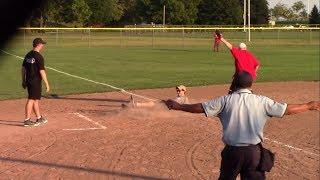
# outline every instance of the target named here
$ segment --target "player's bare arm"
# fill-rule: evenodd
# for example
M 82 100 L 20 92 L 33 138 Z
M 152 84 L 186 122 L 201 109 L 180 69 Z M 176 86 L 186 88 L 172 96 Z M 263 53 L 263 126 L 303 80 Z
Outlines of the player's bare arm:
M 227 41 L 227 40 L 222 37 L 221 36 L 221 41 L 231 50 L 233 47 L 233 45 Z
M 257 65 L 255 68 L 255 72 L 257 73 L 260 67 L 260 65 Z
M 320 101 L 310 101 L 312 102 L 301 104 L 288 104 L 287 108 L 285 112 L 285 115 L 290 115 L 304 112 L 309 111 L 315 110 L 320 111 Z
M 21 72 L 22 77 L 21 78 L 22 82 L 21 80 L 22 83 L 21 84 L 24 90 L 26 87 L 26 71 L 24 67 L 22 67 Z
M 49 92 L 50 91 L 50 87 L 48 82 L 47 77 L 45 70 L 40 70 L 40 73 L 42 78 L 45 83 L 46 87 L 46 92 Z
M 183 111 L 193 113 L 203 113 L 205 112 L 203 108 L 201 103 L 193 104 L 180 104 L 173 100 L 165 100 L 167 101 L 163 101 L 171 111 L 171 109 L 176 110 Z

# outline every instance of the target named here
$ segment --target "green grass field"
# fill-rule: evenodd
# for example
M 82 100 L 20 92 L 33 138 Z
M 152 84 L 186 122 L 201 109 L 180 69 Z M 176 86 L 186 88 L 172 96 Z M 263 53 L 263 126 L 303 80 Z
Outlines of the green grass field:
M 200 33 L 180 38 L 177 34 L 159 35 L 153 38 L 150 34 L 143 35 L 139 34 L 130 35 L 126 34 L 120 34 L 111 33 L 92 33 L 89 41 L 87 34 L 76 33 L 60 34 L 57 41 L 56 35 L 47 33 L 27 35 L 24 39 L 20 34 L 9 43 L 5 50 L 23 57 L 30 49 L 31 40 L 37 36 L 43 37 L 48 43 L 43 53 L 46 65 L 66 72 L 126 89 L 137 89 L 171 87 L 181 83 L 187 86 L 195 86 L 215 84 L 230 83 L 234 70 L 233 59 L 229 51 L 222 45 L 221 52 L 217 53 L 211 52 L 211 44 L 210 33 Z M 281 38 L 276 37 L 274 32 L 266 33 L 254 32 L 252 42 L 248 44 L 249 48 L 261 62 L 261 68 L 258 77 L 258 82 L 275 81 L 306 81 L 319 80 L 319 30 L 305 35 L 281 32 Z M 0 100 L 25 97 L 27 93 L 20 86 L 20 78 L 21 60 L 1 53 L 0 58 Z M 78 93 L 112 91 L 112 89 L 73 78 L 48 70 L 48 77 L 51 85 L 52 93 L 60 95 Z M 244 34 L 235 35 L 229 32 L 232 42 L 237 43 L 243 40 Z M 224 36 L 228 38 L 228 32 Z

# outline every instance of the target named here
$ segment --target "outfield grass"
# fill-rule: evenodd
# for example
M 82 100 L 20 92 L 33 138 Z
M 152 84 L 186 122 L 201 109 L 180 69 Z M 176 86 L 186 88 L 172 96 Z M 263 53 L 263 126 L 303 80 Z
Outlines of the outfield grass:
M 213 84 L 230 83 L 234 70 L 233 59 L 229 51 L 224 46 L 219 53 L 211 53 L 211 41 L 208 37 L 188 38 L 182 39 L 174 36 L 170 37 L 158 37 L 154 39 L 148 36 L 124 36 L 120 38 L 113 35 L 107 36 L 93 35 L 89 43 L 85 36 L 73 35 L 61 37 L 57 43 L 55 39 L 55 35 L 43 35 L 49 43 L 43 52 L 46 65 L 66 72 L 126 89 L 136 89 L 170 87 L 180 84 L 188 86 L 196 86 Z M 288 39 L 257 39 L 250 43 L 249 48 L 258 58 L 262 65 L 258 78 L 258 82 L 273 81 L 304 81 L 319 80 L 319 39 L 307 39 L 300 40 L 293 37 Z M 0 99 L 22 98 L 26 96 L 26 92 L 20 87 L 20 74 L 21 62 L 17 58 L 6 55 L 0 53 L 0 81 L 2 85 L 0 89 Z M 60 94 L 112 91 L 112 89 L 73 78 L 48 70 L 49 81 L 52 89 L 51 93 Z M 27 46 L 19 36 L 4 49 L 22 57 L 28 51 Z M 26 37 L 29 44 L 32 38 L 39 35 Z M 234 38 L 233 42 L 238 42 L 242 39 Z M 319 34 L 313 32 L 314 36 Z

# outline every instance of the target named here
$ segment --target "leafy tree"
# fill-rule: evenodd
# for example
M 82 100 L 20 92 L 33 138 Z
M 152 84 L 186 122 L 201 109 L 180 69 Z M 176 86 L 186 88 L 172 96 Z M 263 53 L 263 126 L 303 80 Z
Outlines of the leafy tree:
M 285 4 L 278 3 L 278 5 L 277 3 L 273 9 L 271 9 L 271 11 L 273 16 L 278 20 L 282 17 L 283 18 L 288 19 L 286 20 L 291 20 L 297 17 L 295 15 L 293 11 L 293 10 L 284 5 Z
M 163 22 L 163 6 L 166 5 L 166 24 L 193 24 L 197 18 L 198 9 L 197 7 L 201 0 L 188 0 L 190 1 L 182 0 L 129 0 L 129 7 L 124 7 L 124 14 L 120 21 L 124 21 L 134 23 L 144 23 L 142 22 L 148 23 L 152 22 L 160 24 Z M 119 0 L 124 1 L 126 0 Z
M 119 0 L 86 0 L 86 1 L 92 12 L 92 13 L 89 19 L 89 23 L 92 24 L 106 24 L 111 22 L 120 20 L 121 17 L 123 13 L 123 8 L 119 2 Z
M 306 20 L 307 18 L 307 13 L 305 7 L 306 9 L 306 7 L 302 1 L 298 1 L 296 2 L 295 2 L 291 8 L 295 14 L 295 16 L 297 19 Z
M 309 22 L 311 24 L 319 24 L 320 22 L 320 15 L 317 7 L 316 6 L 315 4 L 312 10 L 310 15 Z
M 264 24 L 268 23 L 269 17 L 269 11 L 268 4 L 267 0 L 251 0 L 250 3 L 251 23 L 254 24 Z M 243 10 L 244 0 L 239 0 L 240 5 L 242 8 Z M 247 16 L 246 14 L 246 18 L 247 20 Z
M 308 14 L 306 10 L 305 9 L 303 10 L 299 13 L 300 18 L 303 20 L 307 20 L 308 18 Z
M 243 14 L 242 8 L 240 5 L 239 0 L 203 0 L 198 7 L 199 7 L 198 20 L 197 22 L 200 24 L 241 24 L 243 18 L 242 14 Z
M 267 24 L 269 19 L 269 13 L 268 4 L 267 0 L 251 0 L 251 23 L 254 24 Z
M 298 1 L 294 3 L 292 7 L 292 9 L 295 13 L 299 14 L 298 13 L 304 9 L 305 9 L 305 6 L 303 2 L 302 1 Z
M 82 25 L 83 25 L 87 22 L 89 18 L 92 13 L 88 5 L 85 1 L 86 0 L 72 0 L 68 2 L 67 3 L 63 13 L 65 22 L 70 23 L 76 23 Z

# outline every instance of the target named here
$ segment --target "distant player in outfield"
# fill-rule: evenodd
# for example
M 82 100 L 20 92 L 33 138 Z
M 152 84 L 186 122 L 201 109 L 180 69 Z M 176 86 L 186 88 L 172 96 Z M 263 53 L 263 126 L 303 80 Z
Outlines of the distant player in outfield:
M 217 29 L 213 34 L 214 39 L 213 50 L 214 52 L 218 52 L 219 51 L 219 47 L 221 42 L 221 35 L 219 31 Z
M 186 95 L 187 90 L 185 86 L 184 85 L 180 85 L 176 87 L 177 97 L 173 100 L 176 102 L 180 104 L 189 104 L 189 101 L 187 96 Z M 122 104 L 122 106 L 126 108 L 127 107 L 152 107 L 156 105 L 158 103 L 156 102 L 151 102 L 153 101 L 147 102 L 135 102 L 135 101 L 131 95 L 131 101 L 127 104 Z M 161 101 L 157 102 L 160 103 L 161 103 Z
M 257 76 L 257 72 L 260 66 L 260 64 L 258 60 L 247 50 L 247 47 L 245 43 L 241 43 L 240 42 L 239 47 L 235 47 L 221 36 L 221 41 L 230 49 L 235 61 L 235 72 L 231 86 L 229 90 L 229 93 L 236 91 L 236 83 L 234 78 L 236 74 L 242 71 L 245 71 L 250 73 L 254 81 L 256 80 Z
M 40 112 L 39 103 L 41 98 L 42 84 L 42 79 L 45 83 L 46 87 L 46 91 L 49 92 L 50 88 L 48 82 L 44 65 L 44 59 L 40 52 L 43 48 L 46 43 L 40 38 L 36 38 L 33 42 L 33 49 L 25 57 L 22 66 L 22 87 L 28 91 L 28 99 L 25 108 L 25 117 L 24 126 L 36 126 L 48 122 L 42 116 Z M 37 118 L 35 122 L 31 120 L 31 114 L 33 110 Z

